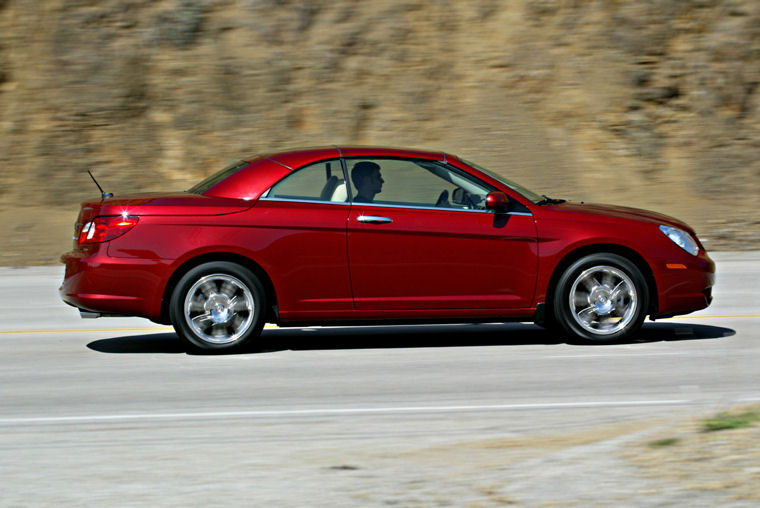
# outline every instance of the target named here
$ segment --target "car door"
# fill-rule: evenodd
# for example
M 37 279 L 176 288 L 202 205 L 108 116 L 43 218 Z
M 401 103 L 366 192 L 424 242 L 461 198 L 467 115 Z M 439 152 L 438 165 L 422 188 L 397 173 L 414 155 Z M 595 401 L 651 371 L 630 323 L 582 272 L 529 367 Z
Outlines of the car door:
M 348 253 L 355 307 L 364 310 L 529 308 L 532 302 L 536 277 L 536 230 L 533 218 L 528 211 L 508 214 L 495 213 L 484 208 L 485 195 L 494 188 L 441 163 L 408 159 L 346 159 L 348 171 L 364 160 L 381 166 L 382 189 L 370 203 L 353 202 L 348 221 Z M 451 201 L 458 193 L 459 204 Z
M 343 169 L 339 158 L 312 164 L 295 171 L 276 184 L 259 199 L 255 207 L 256 227 L 251 233 L 253 242 L 257 243 L 258 258 L 272 278 L 276 291 L 280 316 L 282 320 L 305 319 L 327 315 L 332 311 L 344 312 L 354 310 L 348 268 L 346 244 L 346 224 L 350 206 L 348 201 Z

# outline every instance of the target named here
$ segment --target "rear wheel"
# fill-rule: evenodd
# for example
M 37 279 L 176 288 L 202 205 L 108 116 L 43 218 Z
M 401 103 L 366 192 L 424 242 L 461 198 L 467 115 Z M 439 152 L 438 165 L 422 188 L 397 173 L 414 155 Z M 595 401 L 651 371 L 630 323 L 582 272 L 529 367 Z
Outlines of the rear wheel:
M 615 254 L 601 253 L 583 257 L 568 267 L 562 275 L 555 290 L 553 305 L 554 316 L 565 331 L 582 340 L 598 342 L 610 342 L 628 338 L 641 327 L 648 307 L 648 289 L 645 279 L 636 265 L 624 257 Z
M 226 352 L 242 348 L 258 338 L 263 327 L 266 304 L 266 295 L 261 283 L 255 275 L 245 268 L 237 264 L 229 262 L 213 262 L 200 265 L 192 269 L 180 279 L 172 294 L 170 305 L 171 320 L 178 335 L 193 349 L 209 352 Z

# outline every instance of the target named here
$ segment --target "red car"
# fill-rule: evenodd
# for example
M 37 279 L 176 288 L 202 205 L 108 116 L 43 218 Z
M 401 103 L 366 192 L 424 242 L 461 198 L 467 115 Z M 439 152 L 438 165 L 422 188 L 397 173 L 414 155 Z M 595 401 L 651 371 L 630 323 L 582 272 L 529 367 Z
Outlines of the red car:
M 586 341 L 617 341 L 635 334 L 648 314 L 653 319 L 688 313 L 710 305 L 715 266 L 691 228 L 674 218 L 638 209 L 568 202 L 538 195 L 494 173 L 447 153 L 397 149 L 328 147 L 263 155 L 229 166 L 185 192 L 110 197 L 83 203 L 75 228 L 74 249 L 61 257 L 67 268 L 60 294 L 65 302 L 80 309 L 83 316 L 132 315 L 172 325 L 192 349 L 227 350 L 255 345 L 265 321 L 285 326 L 419 322 L 480 322 L 533 321 Z

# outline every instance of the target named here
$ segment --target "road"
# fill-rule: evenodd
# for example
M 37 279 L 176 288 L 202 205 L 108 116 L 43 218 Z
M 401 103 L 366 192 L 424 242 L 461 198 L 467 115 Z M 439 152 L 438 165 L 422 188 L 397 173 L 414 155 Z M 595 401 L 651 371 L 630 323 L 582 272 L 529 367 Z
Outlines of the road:
M 713 306 L 693 315 L 646 324 L 638 341 L 622 345 L 573 346 L 530 324 L 341 328 L 265 329 L 265 353 L 199 357 L 186 354 L 171 330 L 139 319 L 80 320 L 76 311 L 59 302 L 56 290 L 63 272 L 59 267 L 0 268 L 0 506 L 197 506 L 201 505 L 302 506 L 467 506 L 535 506 L 545 503 L 615 506 L 621 499 L 643 505 L 682 506 L 683 493 L 663 491 L 634 475 L 607 448 L 662 421 L 706 415 L 722 409 L 760 401 L 760 253 L 715 253 L 719 276 Z M 705 494 L 703 507 L 716 502 Z

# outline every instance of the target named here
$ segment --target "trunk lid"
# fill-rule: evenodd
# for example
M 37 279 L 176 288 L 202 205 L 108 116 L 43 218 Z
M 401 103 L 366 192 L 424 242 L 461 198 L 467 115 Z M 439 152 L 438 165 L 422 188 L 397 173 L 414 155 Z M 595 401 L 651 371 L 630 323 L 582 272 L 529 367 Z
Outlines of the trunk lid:
M 244 211 L 252 206 L 253 202 L 229 198 L 206 196 L 184 192 L 178 193 L 144 193 L 83 202 L 75 225 L 74 238 L 75 244 L 84 226 L 94 218 L 98 216 L 116 216 L 120 215 L 137 216 L 203 216 L 222 215 Z

